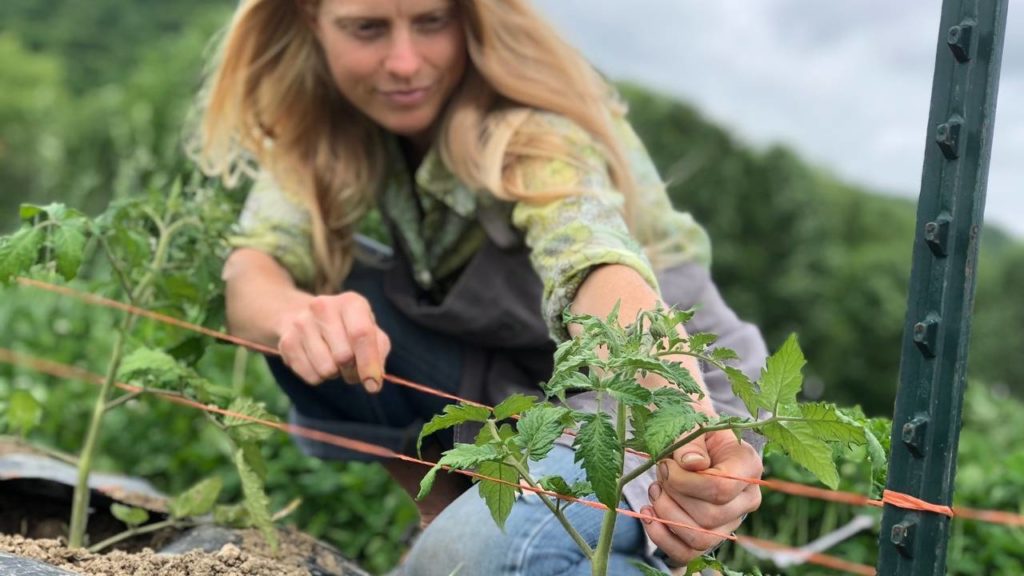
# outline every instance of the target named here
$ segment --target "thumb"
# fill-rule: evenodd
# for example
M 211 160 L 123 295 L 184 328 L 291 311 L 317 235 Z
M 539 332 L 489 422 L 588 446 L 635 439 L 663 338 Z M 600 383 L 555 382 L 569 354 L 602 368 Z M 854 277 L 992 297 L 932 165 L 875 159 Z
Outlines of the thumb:
M 676 450 L 673 455 L 674 459 L 687 471 L 695 472 L 704 470 L 710 467 L 711 463 L 704 436 L 703 435 Z

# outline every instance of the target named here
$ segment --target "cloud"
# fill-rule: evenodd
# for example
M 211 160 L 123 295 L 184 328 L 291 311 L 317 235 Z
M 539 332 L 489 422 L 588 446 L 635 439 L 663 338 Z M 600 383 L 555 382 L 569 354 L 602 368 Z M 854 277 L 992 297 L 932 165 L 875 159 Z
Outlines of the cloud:
M 635 80 L 695 103 L 708 115 L 754 145 L 782 142 L 795 148 L 811 162 L 828 167 L 845 180 L 895 194 L 917 196 L 920 185 L 941 3 L 862 0 L 855 2 L 824 2 L 809 0 L 717 0 L 536 0 L 543 13 L 598 67 L 613 77 Z M 1024 206 L 1024 122 L 1024 11 L 1010 11 L 987 201 L 987 219 L 1024 236 Z

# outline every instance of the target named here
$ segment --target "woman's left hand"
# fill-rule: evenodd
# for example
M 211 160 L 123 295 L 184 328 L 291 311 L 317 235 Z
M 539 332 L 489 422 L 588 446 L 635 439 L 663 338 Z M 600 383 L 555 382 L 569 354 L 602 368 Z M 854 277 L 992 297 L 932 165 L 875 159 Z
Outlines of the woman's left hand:
M 735 477 L 760 478 L 763 470 L 761 457 L 749 443 L 738 440 L 731 431 L 720 431 L 707 434 L 677 450 L 672 458 L 658 462 L 658 481 L 649 488 L 651 506 L 640 511 L 667 520 L 698 527 L 721 534 L 731 534 L 740 524 L 744 516 L 758 508 L 761 501 L 760 489 L 758 485 L 700 473 L 705 470 L 719 471 Z M 645 520 L 645 530 L 655 544 L 675 562 L 684 564 L 718 545 L 724 538 L 709 533 L 672 526 L 658 522 Z

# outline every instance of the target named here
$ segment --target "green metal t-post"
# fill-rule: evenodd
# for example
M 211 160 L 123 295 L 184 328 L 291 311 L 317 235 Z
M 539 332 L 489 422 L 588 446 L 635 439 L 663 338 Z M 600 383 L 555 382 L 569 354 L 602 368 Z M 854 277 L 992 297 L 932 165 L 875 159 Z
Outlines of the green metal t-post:
M 984 204 L 1008 0 L 944 0 L 942 10 L 920 196 L 897 398 L 893 424 L 888 488 L 937 504 L 951 505 L 953 493 L 978 250 Z M 950 519 L 939 514 L 910 511 L 887 505 L 883 517 L 878 568 L 879 575 L 944 575 Z

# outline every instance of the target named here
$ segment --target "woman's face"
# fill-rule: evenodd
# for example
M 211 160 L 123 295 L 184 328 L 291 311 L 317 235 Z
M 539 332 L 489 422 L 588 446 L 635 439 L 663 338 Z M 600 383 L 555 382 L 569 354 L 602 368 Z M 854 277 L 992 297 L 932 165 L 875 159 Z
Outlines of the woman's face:
M 320 0 L 315 12 L 315 31 L 326 57 L 331 74 L 339 90 L 354 106 L 379 125 L 392 133 L 407 137 L 419 144 L 429 143 L 435 123 L 452 93 L 462 78 L 466 64 L 465 37 L 453 0 Z

